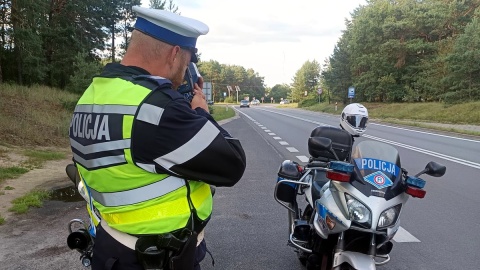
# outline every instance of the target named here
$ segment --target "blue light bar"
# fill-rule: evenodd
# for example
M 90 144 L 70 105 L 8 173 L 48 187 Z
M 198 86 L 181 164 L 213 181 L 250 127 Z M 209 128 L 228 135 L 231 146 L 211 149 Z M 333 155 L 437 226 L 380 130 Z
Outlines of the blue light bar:
M 338 161 L 331 161 L 329 165 L 329 168 L 336 171 L 347 173 L 352 173 L 354 169 L 354 165 L 350 163 L 346 162 Z
M 426 181 L 420 178 L 416 177 L 408 176 L 406 180 L 406 183 L 411 186 L 413 186 L 419 188 L 424 188 Z
M 282 184 L 290 186 L 294 188 L 296 188 L 296 184 L 289 182 L 283 182 Z M 280 182 L 282 180 L 288 180 L 290 179 L 286 179 L 282 177 L 278 177 L 277 180 L 277 182 Z

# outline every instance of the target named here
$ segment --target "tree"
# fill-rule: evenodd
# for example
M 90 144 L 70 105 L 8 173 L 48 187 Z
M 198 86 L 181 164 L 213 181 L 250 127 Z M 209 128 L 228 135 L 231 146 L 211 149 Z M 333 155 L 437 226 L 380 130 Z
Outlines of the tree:
M 478 18 L 474 18 L 465 28 L 465 32 L 460 35 L 456 40 L 454 45 L 453 52 L 447 59 L 447 65 L 449 72 L 448 77 L 450 86 L 450 90 L 444 96 L 448 102 L 462 101 L 470 101 L 480 99 L 480 21 Z M 480 9 L 477 13 L 480 15 Z
M 118 29 L 122 42 L 120 46 L 121 51 L 117 54 L 120 56 L 124 55 L 129 42 L 130 35 L 133 25 L 135 21 L 136 15 L 133 11 L 132 6 L 136 6 L 141 4 L 141 0 L 123 0 L 120 9 L 121 14 L 120 19 L 118 23 Z
M 333 55 L 325 61 L 324 67 L 321 74 L 321 85 L 328 91 L 329 99 L 331 94 L 333 99 L 338 100 L 342 100 L 345 105 L 346 101 L 347 103 L 348 87 L 353 85 L 352 78 L 351 66 L 350 61 L 350 54 L 348 51 L 348 40 L 347 36 L 344 31 L 344 34 L 337 43 L 334 49 Z
M 95 61 L 88 61 L 89 54 L 85 52 L 80 52 L 82 53 L 77 53 L 74 64 L 75 74 L 70 76 L 70 80 L 68 86 L 67 84 L 67 89 L 72 92 L 77 93 L 83 93 L 92 81 L 93 76 L 97 75 L 101 70 L 102 66 L 99 62 Z
M 173 2 L 173 0 L 168 0 L 168 2 L 167 4 L 167 0 L 150 0 L 150 8 L 165 10 L 178 14 L 180 14 L 178 11 L 178 6 L 176 6 Z
M 296 73 L 293 79 L 292 87 L 291 96 L 292 101 L 300 102 L 301 100 L 311 98 L 315 98 L 316 94 L 316 90 L 319 86 L 320 74 L 320 67 L 319 63 L 315 60 L 305 62 L 302 66 Z M 304 95 L 306 91 L 307 95 Z
M 291 98 L 290 97 L 291 91 L 292 91 L 291 87 L 287 84 L 276 84 L 274 87 L 273 86 L 269 95 L 271 97 L 277 102 L 281 100 L 282 98 L 285 99 Z
M 215 102 L 219 102 L 223 96 L 222 92 L 226 90 L 226 88 L 222 91 L 220 86 L 222 82 L 221 71 L 221 66 L 219 62 L 212 60 L 206 62 L 202 61 L 198 63 L 198 68 L 201 75 L 202 75 L 205 82 L 212 82 L 212 98 Z

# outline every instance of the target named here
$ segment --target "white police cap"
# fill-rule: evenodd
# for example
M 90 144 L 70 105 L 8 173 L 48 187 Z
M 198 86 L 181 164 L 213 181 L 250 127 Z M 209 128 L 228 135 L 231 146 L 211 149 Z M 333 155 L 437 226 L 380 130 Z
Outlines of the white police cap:
M 208 33 L 209 29 L 207 25 L 197 20 L 179 15 L 168 11 L 163 10 L 146 8 L 138 6 L 134 6 L 133 11 L 137 13 L 137 19 L 134 28 L 139 31 L 163 42 L 173 45 L 177 45 L 192 52 L 192 62 L 196 62 L 196 43 L 197 39 L 200 35 L 204 35 Z

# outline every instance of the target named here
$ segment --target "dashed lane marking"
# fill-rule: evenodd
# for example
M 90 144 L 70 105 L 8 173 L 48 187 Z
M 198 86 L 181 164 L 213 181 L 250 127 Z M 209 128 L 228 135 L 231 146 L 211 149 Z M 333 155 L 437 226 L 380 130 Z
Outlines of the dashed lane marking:
M 397 232 L 393 238 L 394 241 L 399 243 L 412 242 L 421 242 L 420 240 L 415 237 L 402 227 L 399 227 L 398 231 Z
M 309 158 L 305 156 L 295 156 L 302 162 L 308 162 L 309 160 Z

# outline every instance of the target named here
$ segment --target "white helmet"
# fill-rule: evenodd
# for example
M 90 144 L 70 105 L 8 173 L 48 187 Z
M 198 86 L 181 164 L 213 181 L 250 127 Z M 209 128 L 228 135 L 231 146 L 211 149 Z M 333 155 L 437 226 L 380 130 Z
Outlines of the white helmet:
M 353 103 L 346 106 L 343 110 L 341 115 L 340 124 L 341 127 L 348 132 L 353 136 L 357 137 L 362 135 L 366 130 L 367 123 L 368 119 L 368 110 L 362 104 L 358 103 Z

